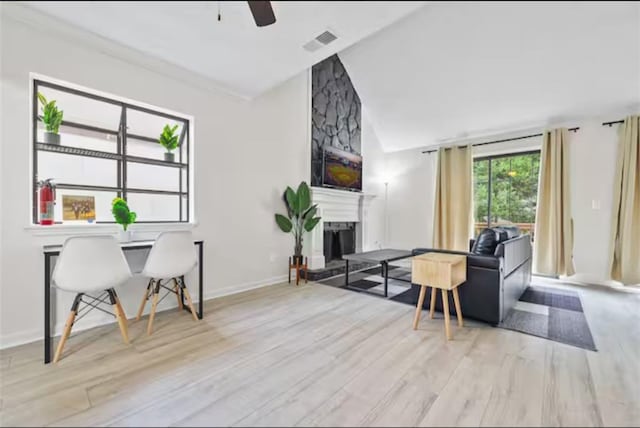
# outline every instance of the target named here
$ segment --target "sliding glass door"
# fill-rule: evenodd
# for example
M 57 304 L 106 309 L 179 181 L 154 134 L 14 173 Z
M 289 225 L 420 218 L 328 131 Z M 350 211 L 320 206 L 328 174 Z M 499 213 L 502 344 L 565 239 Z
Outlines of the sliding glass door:
M 474 159 L 474 212 L 476 235 L 481 229 L 498 225 L 513 224 L 517 225 L 522 232 L 530 232 L 533 236 L 535 220 L 540 155 L 539 151 L 478 158 Z

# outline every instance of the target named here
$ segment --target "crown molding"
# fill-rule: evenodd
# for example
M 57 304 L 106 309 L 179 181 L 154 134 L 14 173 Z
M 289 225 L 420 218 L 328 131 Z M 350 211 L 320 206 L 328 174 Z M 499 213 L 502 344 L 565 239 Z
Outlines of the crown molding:
M 197 88 L 246 100 L 251 100 L 249 96 L 232 90 L 215 80 L 135 49 L 129 47 L 73 25 L 69 23 L 41 12 L 27 5 L 16 2 L 1 2 L 0 7 L 0 15 L 17 23 L 27 26 L 33 31 L 37 31 L 46 35 L 60 38 L 66 41 L 143 68 L 147 70 L 181 82 Z

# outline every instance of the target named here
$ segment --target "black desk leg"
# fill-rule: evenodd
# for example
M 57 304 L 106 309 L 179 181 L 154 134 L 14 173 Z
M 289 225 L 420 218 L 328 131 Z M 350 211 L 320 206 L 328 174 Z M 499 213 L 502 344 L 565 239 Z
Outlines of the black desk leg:
M 199 307 L 198 318 L 201 319 L 203 318 L 203 241 L 197 244 L 199 248 L 198 250 L 199 262 L 198 266 L 199 274 Z
M 384 296 L 387 297 L 388 297 L 388 263 L 386 262 L 382 262 L 382 269 L 384 273 Z
M 44 263 L 44 307 L 44 363 L 47 364 L 51 362 L 51 342 L 50 321 L 51 311 L 50 306 L 51 280 L 50 276 L 51 272 L 50 268 L 51 262 L 51 258 L 50 254 L 45 254 Z
M 349 283 L 349 259 L 345 260 L 346 264 L 345 277 L 345 287 L 348 287 Z

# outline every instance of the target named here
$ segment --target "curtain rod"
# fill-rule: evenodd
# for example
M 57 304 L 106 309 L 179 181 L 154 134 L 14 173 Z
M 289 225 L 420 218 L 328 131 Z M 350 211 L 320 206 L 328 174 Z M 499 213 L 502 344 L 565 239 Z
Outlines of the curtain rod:
M 615 124 L 620 124 L 624 123 L 624 120 L 618 120 L 616 121 L 604 122 L 603 121 L 602 126 L 608 126 L 610 127 L 614 125 Z
M 513 141 L 535 137 L 539 137 L 543 135 L 543 133 L 537 133 L 539 134 L 534 134 L 518 137 L 504 139 L 472 144 L 473 147 L 493 144 Z M 427 150 L 421 152 L 424 153 L 431 153 L 436 152 L 439 150 L 436 149 Z M 581 128 L 575 127 L 573 128 L 569 128 L 568 131 L 575 132 Z M 465 147 L 463 146 L 457 146 L 460 147 Z

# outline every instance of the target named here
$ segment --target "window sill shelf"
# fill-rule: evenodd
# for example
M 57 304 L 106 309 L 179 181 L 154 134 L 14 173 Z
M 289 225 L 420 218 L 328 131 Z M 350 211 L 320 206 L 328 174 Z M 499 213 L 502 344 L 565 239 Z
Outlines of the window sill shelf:
M 114 224 L 56 224 L 48 226 L 36 225 L 32 224 L 23 228 L 34 236 L 53 236 L 76 235 L 107 234 L 116 234 L 120 231 L 121 226 Z M 155 232 L 172 231 L 191 230 L 198 225 L 197 221 L 192 223 L 157 223 L 135 224 L 129 227 L 132 233 L 141 232 Z

